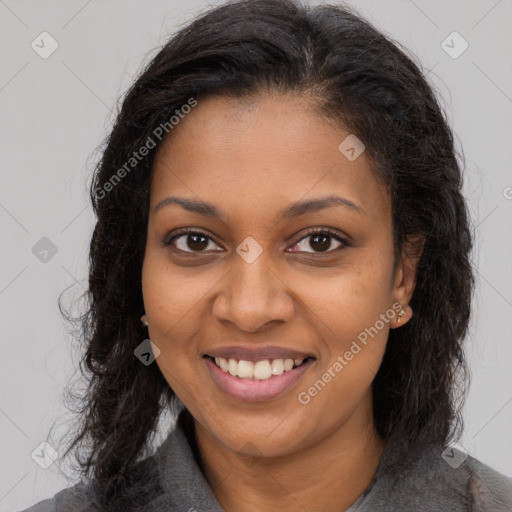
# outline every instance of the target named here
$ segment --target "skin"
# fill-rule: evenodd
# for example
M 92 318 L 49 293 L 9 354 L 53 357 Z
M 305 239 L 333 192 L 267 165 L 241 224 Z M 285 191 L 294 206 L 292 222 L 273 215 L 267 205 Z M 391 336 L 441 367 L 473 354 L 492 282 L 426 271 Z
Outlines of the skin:
M 194 417 L 196 437 L 207 479 L 222 507 L 229 512 L 245 512 L 278 510 L 315 512 L 347 509 L 367 487 L 377 467 L 385 445 L 373 426 L 371 383 L 381 363 L 390 329 L 402 327 L 413 315 L 408 303 L 414 291 L 417 259 L 403 257 L 393 272 L 391 205 L 387 190 L 374 177 L 364 153 L 352 162 L 337 149 L 350 132 L 319 115 L 305 96 L 269 92 L 250 98 L 210 97 L 202 100 L 172 131 L 157 152 L 150 193 L 150 213 L 142 278 L 144 302 L 150 338 L 162 351 L 156 361 L 166 380 Z M 234 345 L 276 345 L 311 352 L 317 359 L 293 388 L 271 400 L 251 404 L 229 396 L 214 383 L 201 357 L 215 347 Z M 308 390 L 348 349 L 360 333 L 371 326 L 398 301 L 406 313 L 398 324 L 396 315 L 384 325 L 337 375 L 305 405 L 299 402 L 297 394 Z M 278 212 L 295 201 L 334 194 L 349 199 L 364 209 L 364 215 L 346 206 L 336 206 L 284 220 Z M 169 195 L 212 202 L 225 216 L 223 220 L 213 219 L 171 204 L 154 213 L 154 206 Z M 326 239 L 327 251 L 322 252 L 303 231 L 312 227 L 337 229 L 351 244 L 345 246 L 332 237 Z M 166 248 L 162 243 L 181 227 L 196 228 L 211 237 L 204 244 L 185 235 Z M 260 257 L 248 264 L 235 250 L 250 235 L 262 248 Z

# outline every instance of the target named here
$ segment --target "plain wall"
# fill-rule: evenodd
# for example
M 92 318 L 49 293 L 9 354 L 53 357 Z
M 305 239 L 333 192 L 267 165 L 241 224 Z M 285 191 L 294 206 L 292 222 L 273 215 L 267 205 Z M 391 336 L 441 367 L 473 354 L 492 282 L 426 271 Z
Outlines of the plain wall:
M 172 32 L 209 6 L 205 1 L 84 1 L 4 1 L 0 2 L 0 143 L 0 222 L 2 238 L 0 277 L 0 307 L 2 331 L 0 369 L 0 511 L 19 510 L 52 495 L 69 484 L 59 470 L 59 460 L 44 470 L 33 461 L 30 454 L 46 438 L 53 423 L 67 413 L 63 405 L 63 389 L 77 368 L 78 356 L 73 348 L 73 341 L 56 305 L 59 294 L 72 285 L 71 293 L 78 297 L 86 283 L 89 239 L 95 224 L 87 192 L 91 169 L 100 155 L 96 150 L 111 126 L 113 107 L 134 76 Z M 512 73 L 510 68 L 512 4 L 504 1 L 369 0 L 348 2 L 386 33 L 418 56 L 440 96 L 466 159 L 465 190 L 476 231 L 475 263 L 478 268 L 472 323 L 466 346 L 472 383 L 465 409 L 465 433 L 460 443 L 469 453 L 499 471 L 512 477 L 512 371 L 512 264 L 512 172 Z M 32 41 L 42 32 L 47 30 L 60 46 L 45 60 L 31 48 Z M 455 30 L 470 44 L 459 58 L 449 56 L 440 44 Z M 57 247 L 57 253 L 43 264 L 31 249 L 45 236 Z

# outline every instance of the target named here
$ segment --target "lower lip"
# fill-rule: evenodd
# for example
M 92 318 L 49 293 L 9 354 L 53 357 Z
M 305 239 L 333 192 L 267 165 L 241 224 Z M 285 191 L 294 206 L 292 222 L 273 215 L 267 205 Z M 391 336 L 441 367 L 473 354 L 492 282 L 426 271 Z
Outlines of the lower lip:
M 213 379 L 220 388 L 228 394 L 238 399 L 249 402 L 259 402 L 269 400 L 278 396 L 293 387 L 307 370 L 316 361 L 313 359 L 309 359 L 300 366 L 291 370 L 265 380 L 240 378 L 232 375 L 228 372 L 225 372 L 214 363 L 209 357 L 204 357 L 205 363 Z

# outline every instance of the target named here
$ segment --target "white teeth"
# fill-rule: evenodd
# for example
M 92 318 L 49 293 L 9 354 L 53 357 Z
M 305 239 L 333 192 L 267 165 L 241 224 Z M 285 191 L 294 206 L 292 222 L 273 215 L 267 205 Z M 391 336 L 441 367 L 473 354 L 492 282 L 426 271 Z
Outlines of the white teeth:
M 292 369 L 294 365 L 294 360 L 292 359 L 288 359 L 284 360 L 284 371 L 288 371 Z
M 219 366 L 225 372 L 229 371 L 228 370 L 228 362 L 226 359 L 218 357 L 219 361 L 218 367 Z
M 240 378 L 263 380 L 271 379 L 271 377 L 280 375 L 284 372 L 289 371 L 303 363 L 304 359 L 284 359 L 262 360 L 255 363 L 245 360 L 238 360 L 231 358 L 229 360 L 221 357 L 215 357 L 215 364 L 225 372 Z
M 269 379 L 272 375 L 272 371 L 270 363 L 268 360 L 263 360 L 257 362 L 254 366 L 253 378 L 261 380 Z M 240 364 L 243 362 L 241 360 Z
M 238 377 L 245 378 L 252 378 L 254 373 L 255 373 L 255 368 L 259 363 L 255 365 L 252 361 L 241 360 L 238 364 L 238 371 L 237 373 Z
M 238 368 L 238 362 L 234 359 L 229 359 L 228 364 L 228 370 L 231 375 L 236 376 L 237 376 Z
M 284 363 L 282 359 L 274 359 L 271 364 L 271 368 L 273 376 L 274 375 L 281 375 L 284 371 Z

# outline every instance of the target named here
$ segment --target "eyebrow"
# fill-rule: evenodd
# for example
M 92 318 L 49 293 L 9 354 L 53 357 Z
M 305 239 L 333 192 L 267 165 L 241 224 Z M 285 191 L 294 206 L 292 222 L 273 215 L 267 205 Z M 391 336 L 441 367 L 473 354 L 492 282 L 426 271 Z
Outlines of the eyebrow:
M 330 196 L 300 201 L 293 203 L 279 212 L 282 217 L 287 219 L 294 218 L 309 213 L 313 213 L 329 207 L 342 206 L 348 207 L 361 214 L 366 215 L 364 208 L 347 199 L 337 195 L 330 195 Z M 217 207 L 210 203 L 201 200 L 197 200 L 173 196 L 169 196 L 158 203 L 154 208 L 153 212 L 156 213 L 163 208 L 169 205 L 176 204 L 188 211 L 212 218 L 221 219 L 226 218 Z

